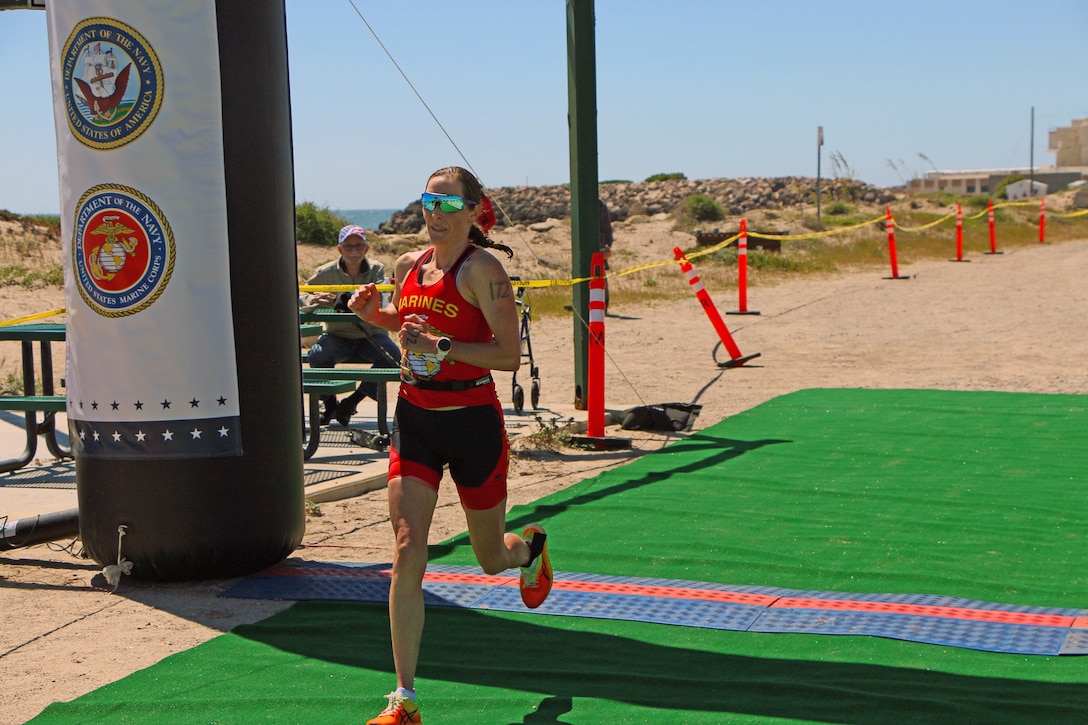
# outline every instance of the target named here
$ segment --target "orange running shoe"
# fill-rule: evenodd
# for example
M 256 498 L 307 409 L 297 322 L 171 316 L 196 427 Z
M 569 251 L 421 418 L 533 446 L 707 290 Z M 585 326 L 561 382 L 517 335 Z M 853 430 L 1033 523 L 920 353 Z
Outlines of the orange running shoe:
M 524 529 L 523 536 L 530 548 L 531 558 L 528 565 L 520 568 L 520 591 L 522 600 L 528 608 L 537 608 L 545 601 L 551 590 L 553 582 L 553 572 L 547 550 L 546 540 L 547 536 L 542 527 L 537 524 L 531 524 Z
M 389 706 L 376 717 L 368 721 L 366 725 L 421 725 L 422 721 L 418 705 L 410 699 L 394 691 L 386 696 L 389 701 Z

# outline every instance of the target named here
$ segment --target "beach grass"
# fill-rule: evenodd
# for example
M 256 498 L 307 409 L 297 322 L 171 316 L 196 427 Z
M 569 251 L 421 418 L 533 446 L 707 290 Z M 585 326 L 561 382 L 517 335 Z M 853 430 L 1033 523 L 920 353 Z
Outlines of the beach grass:
M 817 276 L 868 268 L 877 270 L 890 268 L 888 237 L 883 224 L 874 223 L 842 233 L 810 239 L 783 239 L 780 253 L 748 248 L 748 286 L 767 285 L 806 276 Z M 896 223 L 896 259 L 903 272 L 909 275 L 909 264 L 925 261 L 955 258 L 955 222 L 947 208 L 915 209 L 909 204 L 892 212 Z M 625 274 L 623 251 L 614 254 L 609 279 L 610 305 L 640 305 L 688 298 L 692 293 L 689 285 L 672 265 Z M 995 209 L 996 246 L 999 252 L 1039 244 L 1039 208 L 1034 205 Z M 698 274 L 707 289 L 716 293 L 737 289 L 738 259 L 736 248 L 731 246 L 692 260 Z M 964 203 L 963 242 L 964 258 L 990 252 L 989 227 L 984 203 Z M 1088 215 L 1071 218 L 1051 211 L 1046 217 L 1045 242 L 1058 243 L 1088 237 Z M 531 290 L 532 306 L 534 316 L 569 315 L 564 306 L 570 304 L 570 289 L 561 286 Z M 829 231 L 874 220 L 879 214 L 868 215 L 854 205 L 842 205 L 841 213 L 823 217 L 824 228 Z M 804 212 L 777 212 L 775 222 L 803 224 Z M 928 226 L 922 232 L 908 230 Z

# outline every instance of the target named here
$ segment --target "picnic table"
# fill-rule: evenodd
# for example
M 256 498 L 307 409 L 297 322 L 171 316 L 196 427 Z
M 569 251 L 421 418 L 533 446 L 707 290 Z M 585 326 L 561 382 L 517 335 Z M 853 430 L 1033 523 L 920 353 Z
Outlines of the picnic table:
M 0 341 L 16 341 L 20 343 L 23 385 L 23 393 L 19 395 L 0 395 L 0 409 L 24 412 L 24 426 L 26 434 L 26 443 L 21 455 L 0 461 L 0 473 L 9 472 L 27 465 L 36 456 L 38 435 L 44 436 L 48 450 L 55 458 L 66 458 L 72 455 L 70 447 L 64 446 L 57 441 L 55 419 L 56 413 L 66 411 L 65 396 L 55 394 L 54 385 L 51 343 L 64 341 L 66 337 L 66 327 L 64 323 L 30 323 L 14 325 L 0 325 Z M 40 367 L 42 394 L 37 395 L 37 375 Z M 39 347 L 40 355 L 35 363 L 35 342 Z M 37 416 L 40 411 L 43 415 L 40 425 Z
M 47 448 L 58 459 L 72 457 L 72 449 L 59 443 L 56 433 L 56 413 L 66 411 L 66 397 L 55 393 L 51 343 L 66 340 L 66 325 L 62 323 L 29 323 L 14 325 L 0 325 L 0 341 L 18 341 L 21 346 L 23 390 L 22 395 L 0 395 L 0 410 L 23 411 L 26 440 L 23 452 L 16 457 L 0 460 L 0 474 L 26 467 L 36 456 L 39 435 L 44 436 Z M 352 392 L 359 381 L 368 380 L 378 383 L 378 430 L 381 436 L 388 436 L 388 405 L 386 383 L 400 380 L 399 368 L 358 368 L 343 367 L 327 369 L 303 369 L 303 391 L 309 398 L 310 433 L 304 451 L 307 460 L 315 453 L 320 442 L 320 396 Z M 318 322 L 301 320 L 301 315 L 314 313 L 300 313 L 300 333 L 312 335 L 321 331 Z M 326 310 L 320 317 L 332 315 L 355 316 Z M 37 395 L 37 382 L 40 376 L 42 393 Z M 39 349 L 39 354 L 35 354 L 35 343 Z M 38 413 L 43 413 L 40 423 Z
M 302 371 L 303 375 L 303 388 L 309 399 L 308 404 L 309 434 L 304 451 L 304 458 L 309 459 L 316 451 L 320 443 L 320 396 L 354 391 L 358 382 L 370 381 L 377 383 L 377 427 L 380 435 L 387 439 L 389 432 L 387 417 L 388 413 L 387 382 L 400 382 L 400 368 L 368 368 L 356 367 L 314 368 L 304 367 Z
M 386 446 L 388 439 L 388 403 L 386 383 L 400 381 L 400 369 L 395 367 L 378 368 L 366 367 L 311 368 L 303 365 L 303 388 L 308 397 L 308 416 L 310 432 L 304 451 L 304 456 L 307 460 L 315 453 L 320 442 L 320 396 L 354 391 L 359 382 L 368 381 L 377 383 L 377 426 L 379 435 Z M 350 321 L 359 319 L 354 313 L 338 311 L 331 308 L 318 308 L 313 310 L 299 312 L 299 321 L 304 337 L 321 334 L 325 322 Z M 303 363 L 307 362 L 307 353 L 302 354 Z
M 301 324 L 317 324 L 327 322 L 339 322 L 350 321 L 360 319 L 352 312 L 345 312 L 337 311 L 331 308 L 317 308 L 312 310 L 299 312 L 299 320 Z

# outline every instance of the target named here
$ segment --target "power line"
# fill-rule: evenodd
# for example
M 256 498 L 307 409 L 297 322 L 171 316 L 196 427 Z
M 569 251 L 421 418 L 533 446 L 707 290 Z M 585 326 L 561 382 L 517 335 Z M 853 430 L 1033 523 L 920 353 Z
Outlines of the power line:
M 358 8 L 353 0 L 348 0 L 349 3 L 404 80 L 453 147 L 466 166 L 483 184 L 483 180 L 453 139 L 419 92 Z M 497 200 L 492 199 L 493 204 L 506 221 L 509 227 L 513 225 L 505 210 Z M 536 261 L 540 261 L 538 256 L 526 240 L 518 233 L 519 237 Z

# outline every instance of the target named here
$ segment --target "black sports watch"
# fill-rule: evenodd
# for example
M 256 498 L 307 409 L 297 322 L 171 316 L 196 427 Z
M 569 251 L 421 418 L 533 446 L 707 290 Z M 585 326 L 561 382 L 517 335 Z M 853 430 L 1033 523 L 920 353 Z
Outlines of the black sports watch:
M 446 337 L 440 337 L 437 342 L 436 358 L 440 361 L 444 360 L 452 348 L 452 341 Z

